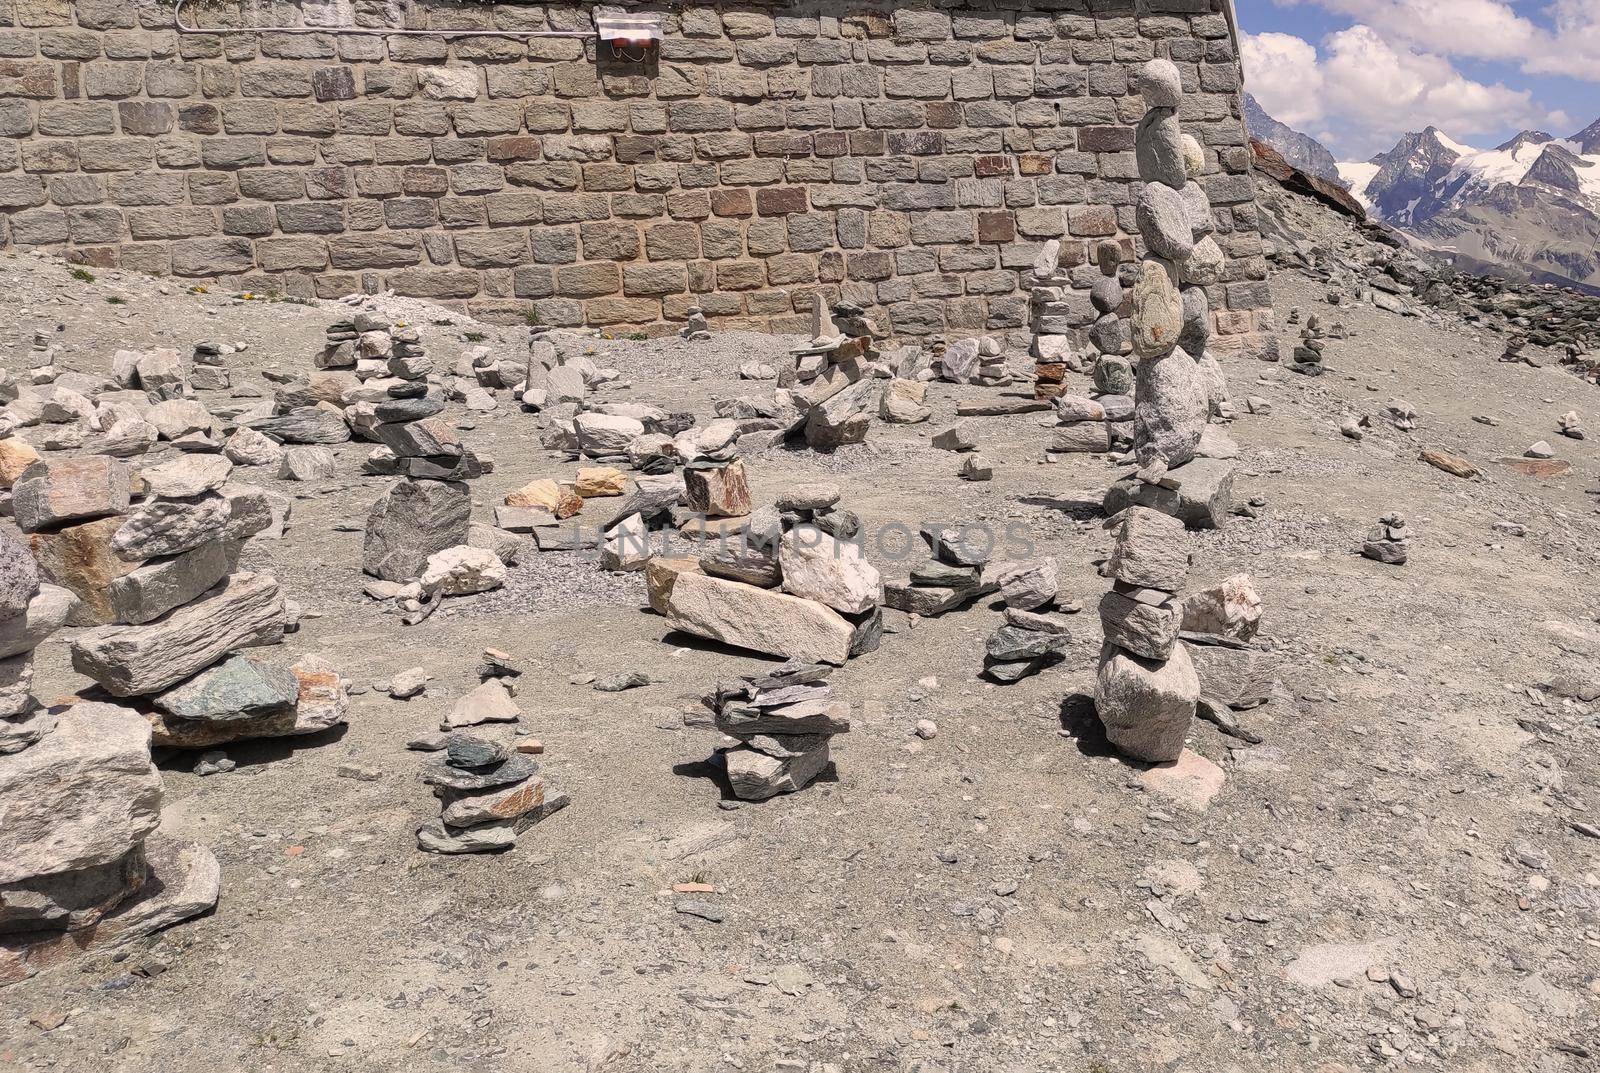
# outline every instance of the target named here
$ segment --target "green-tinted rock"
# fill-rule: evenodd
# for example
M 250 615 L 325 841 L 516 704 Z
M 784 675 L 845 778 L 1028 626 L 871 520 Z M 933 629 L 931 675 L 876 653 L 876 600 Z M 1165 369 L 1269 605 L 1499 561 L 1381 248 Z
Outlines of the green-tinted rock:
M 286 668 L 261 663 L 244 656 L 236 655 L 157 696 L 154 703 L 163 711 L 177 718 L 196 721 L 215 722 L 253 719 L 293 711 L 300 687 L 295 676 Z

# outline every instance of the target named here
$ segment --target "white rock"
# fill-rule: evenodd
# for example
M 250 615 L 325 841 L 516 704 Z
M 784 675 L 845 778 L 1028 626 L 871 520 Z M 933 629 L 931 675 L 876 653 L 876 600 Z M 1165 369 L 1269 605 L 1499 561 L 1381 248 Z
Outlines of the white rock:
M 508 578 L 505 566 L 492 550 L 464 545 L 458 545 L 431 555 L 419 580 L 425 592 L 436 595 L 449 596 L 467 595 L 489 591 L 502 587 Z
M 882 578 L 877 568 L 862 558 L 859 545 L 840 541 L 814 525 L 798 525 L 784 536 L 779 549 L 783 591 L 803 598 L 817 601 L 839 611 L 852 614 L 867 611 L 878 604 L 882 597 Z

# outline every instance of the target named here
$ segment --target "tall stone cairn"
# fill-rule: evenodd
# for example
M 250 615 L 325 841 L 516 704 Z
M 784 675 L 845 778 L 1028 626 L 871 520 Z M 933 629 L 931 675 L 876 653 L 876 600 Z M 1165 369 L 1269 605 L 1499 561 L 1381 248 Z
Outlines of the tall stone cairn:
M 385 397 L 373 405 L 372 435 L 382 443 L 364 467 L 367 473 L 395 473 L 402 477 L 372 508 L 366 524 L 362 563 L 363 572 L 386 581 L 407 582 L 422 576 L 431 555 L 466 543 L 471 522 L 471 498 L 466 482 L 484 475 L 485 464 L 462 442 L 444 416 L 444 392 L 432 388 L 428 379 L 434 368 L 413 328 L 397 328 L 367 313 L 329 328 L 328 346 L 318 364 L 356 356 L 356 372 L 386 379 Z
M 78 599 L 69 589 L 49 583 L 25 536 L 9 522 L 0 521 L 0 987 L 28 978 L 45 967 L 85 952 L 110 950 L 206 910 L 217 900 L 221 872 L 213 855 L 201 845 L 154 838 L 160 815 L 161 778 L 151 759 L 152 726 L 133 708 L 85 701 L 43 709 L 33 695 L 33 651 L 67 621 Z M 66 522 L 127 501 L 127 485 L 61 489 L 53 497 L 41 486 L 34 466 L 22 513 L 29 524 Z M 110 460 L 99 471 L 127 480 Z
M 1200 695 L 1199 680 L 1188 651 L 1178 637 L 1183 615 L 1181 593 L 1189 568 L 1185 522 L 1158 509 L 1169 500 L 1140 494 L 1145 488 L 1182 487 L 1181 470 L 1194 459 L 1210 414 L 1210 388 L 1199 361 L 1209 338 L 1210 312 L 1204 286 L 1218 282 L 1223 260 L 1211 234 L 1215 227 L 1206 193 L 1191 177 L 1205 166 L 1198 142 L 1182 133 L 1177 116 L 1183 93 L 1179 71 L 1168 59 L 1154 59 L 1140 69 L 1136 83 L 1147 109 L 1136 131 L 1136 159 L 1143 186 L 1137 200 L 1136 219 L 1146 250 L 1131 297 L 1133 350 L 1138 362 L 1135 381 L 1134 452 L 1137 468 L 1130 503 L 1109 521 L 1118 531 L 1107 571 L 1114 584 L 1099 605 L 1105 637 L 1097 679 L 1096 705 L 1111 744 L 1136 759 L 1157 763 L 1177 761 Z

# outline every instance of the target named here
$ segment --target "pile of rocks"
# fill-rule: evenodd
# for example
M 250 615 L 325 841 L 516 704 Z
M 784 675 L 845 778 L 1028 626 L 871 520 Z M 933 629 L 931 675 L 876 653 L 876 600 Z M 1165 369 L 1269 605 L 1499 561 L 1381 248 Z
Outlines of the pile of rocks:
M 1292 360 L 1289 365 L 1290 370 L 1305 375 L 1320 376 L 1326 371 L 1323 362 L 1323 354 L 1325 347 L 1325 334 L 1318 315 L 1313 313 L 1308 316 L 1302 329 L 1300 341 L 1292 351 Z
M 918 533 L 930 549 L 930 559 L 911 568 L 908 577 L 891 579 L 884 585 L 884 603 L 891 608 L 922 617 L 935 617 L 968 604 L 979 597 L 998 591 L 998 582 L 988 567 L 993 551 L 993 536 L 986 531 L 960 526 L 926 525 Z
M 1073 394 L 1061 394 L 1054 400 L 1058 425 L 1046 451 L 1057 454 L 1084 453 L 1100 453 L 1125 450 L 1132 443 L 1133 398 L 1126 394 L 1102 394 L 1094 398 Z M 1096 370 L 1110 364 L 1102 356 Z
M 160 822 L 161 778 L 151 761 L 151 727 L 137 711 L 109 704 L 84 702 L 42 710 L 31 694 L 33 649 L 65 621 L 72 594 L 39 581 L 37 567 L 20 535 L 7 524 L 0 527 L 0 817 L 0 986 L 23 979 L 52 964 L 88 950 L 107 951 L 207 910 L 216 902 L 221 874 L 212 853 L 193 843 L 148 840 Z
M 1187 532 L 1181 521 L 1145 507 L 1132 506 L 1108 523 L 1117 528 L 1113 551 L 1103 570 L 1113 581 L 1113 589 L 1102 598 L 1099 608 L 1105 638 L 1100 655 L 1095 694 L 1097 711 L 1111 745 L 1130 757 L 1157 764 L 1178 760 L 1200 696 L 1200 684 L 1188 649 L 1179 638 L 1185 612 L 1179 595 L 1187 579 L 1190 563 Z
M 935 350 L 934 365 L 939 379 L 951 383 L 990 386 L 1002 386 L 1011 382 L 1002 343 L 990 335 L 952 341 Z
M 459 733 L 449 736 L 442 759 L 432 763 L 422 772 L 422 781 L 431 786 L 442 807 L 438 821 L 421 826 L 417 831 L 418 849 L 446 855 L 511 850 L 521 832 L 568 804 L 565 794 L 547 791 L 545 779 L 539 775 L 539 765 L 524 753 L 478 737 Z
M 851 540 L 860 530 L 859 518 L 838 506 L 840 493 L 834 485 L 793 486 L 771 506 L 754 511 L 738 526 L 710 535 L 697 556 L 652 556 L 646 570 L 652 607 L 665 615 L 673 628 L 746 649 L 810 663 L 842 664 L 849 658 L 876 650 L 882 634 L 883 584 L 878 570 L 862 556 L 860 546 Z
M 988 637 L 986 644 L 984 673 L 993 681 L 1008 685 L 1038 673 L 1057 660 L 1071 642 L 1068 618 L 1056 607 L 1059 593 L 1058 567 L 1055 559 L 1049 557 L 1022 562 L 1001 564 L 995 572 L 995 579 L 1005 604 L 1004 623 Z
M 1132 347 L 1138 359 L 1133 426 L 1136 473 L 1115 483 L 1106 496 L 1106 514 L 1115 515 L 1134 503 L 1176 515 L 1195 528 L 1223 525 L 1230 504 L 1233 467 L 1223 459 L 1200 457 L 1201 438 L 1211 417 L 1227 400 L 1227 385 L 1216 360 L 1205 352 L 1212 327 L 1206 288 L 1220 282 L 1224 259 L 1212 234 L 1217 228 L 1205 190 L 1192 178 L 1205 168 L 1204 152 L 1194 137 L 1182 133 L 1177 116 L 1182 97 L 1180 74 L 1170 60 L 1154 59 L 1140 69 L 1137 82 L 1147 110 L 1136 131 L 1136 161 L 1143 181 L 1134 214 L 1147 250 L 1130 298 Z
M 31 466 L 18 480 L 12 494 L 16 521 L 29 538 L 43 574 L 62 588 L 50 590 L 63 620 L 94 627 L 71 641 L 72 665 L 113 696 L 131 699 L 147 716 L 159 745 L 200 748 L 245 738 L 313 734 L 345 721 L 348 701 L 340 674 L 321 657 L 307 655 L 285 670 L 233 652 L 281 642 L 294 616 L 271 576 L 235 571 L 241 542 L 272 524 L 272 509 L 258 490 L 226 483 L 233 465 L 221 456 L 187 456 L 145 469 L 136 478 L 125 462 L 93 455 Z M 142 490 L 137 501 L 129 495 L 135 484 Z
M 433 367 L 413 329 L 393 330 L 389 324 L 363 312 L 348 325 L 336 325 L 342 335 L 354 330 L 355 340 L 340 338 L 335 347 L 355 346 L 347 356 L 355 359 L 358 375 L 385 376 L 383 398 L 371 404 L 371 436 L 383 443 L 364 464 L 367 473 L 400 475 L 400 479 L 374 504 L 366 523 L 361 567 L 368 575 L 402 586 L 431 574 L 432 583 L 419 591 L 396 591 L 399 599 L 415 599 L 477 590 L 504 582 L 504 565 L 490 548 L 470 547 L 472 500 L 467 482 L 490 472 L 493 466 L 462 443 L 451 423 L 444 419 L 445 394 L 427 381 Z
M 1408 559 L 1408 546 L 1412 538 L 1412 531 L 1401 512 L 1391 512 L 1381 517 L 1377 526 L 1369 532 L 1361 547 L 1361 553 L 1364 557 L 1389 565 L 1404 565 Z
M 850 730 L 851 704 L 831 698 L 830 666 L 792 661 L 766 674 L 746 677 L 741 681 L 721 683 L 704 700 L 714 715 L 714 726 L 725 736 L 717 748 L 724 760 L 734 795 L 743 800 L 761 800 L 802 789 L 830 765 L 830 737 Z
M 190 379 L 191 386 L 197 390 L 226 390 L 232 387 L 232 376 L 226 365 L 226 357 L 239 351 L 235 345 L 204 340 L 195 344 L 191 358 Z
M 864 441 L 874 413 L 879 410 L 885 388 L 880 381 L 889 378 L 887 369 L 878 365 L 878 354 L 869 335 L 847 336 L 836 326 L 821 294 L 814 300 L 810 342 L 795 349 L 778 371 L 777 384 L 804 420 L 799 429 L 809 448 L 831 452 L 839 447 Z

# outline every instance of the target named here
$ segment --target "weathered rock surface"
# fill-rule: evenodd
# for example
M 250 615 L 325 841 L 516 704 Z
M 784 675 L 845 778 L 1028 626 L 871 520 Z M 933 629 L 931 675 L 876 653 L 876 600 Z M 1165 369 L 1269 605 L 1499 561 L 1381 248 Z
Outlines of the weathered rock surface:
M 667 619 L 673 628 L 743 648 L 799 660 L 842 665 L 849 657 L 854 628 L 850 621 L 823 604 L 798 597 L 686 571 L 677 575 L 667 602 Z
M 877 605 L 882 599 L 882 578 L 877 568 L 862 558 L 858 545 L 836 539 L 813 525 L 798 525 L 783 537 L 779 552 L 783 590 L 793 595 L 819 602 L 843 613 L 860 613 Z
M 269 576 L 247 572 L 236 574 L 201 599 L 149 625 L 100 627 L 76 637 L 71 644 L 73 666 L 118 697 L 156 693 L 202 670 L 236 649 L 280 642 L 284 634 L 285 608 L 277 581 Z
M 54 873 L 110 864 L 119 860 L 158 825 L 162 782 L 150 759 L 150 730 L 137 712 L 109 704 L 81 702 L 58 713 L 56 729 L 33 746 L 0 762 L 0 886 Z
M 1110 744 L 1129 757 L 1154 763 L 1171 762 L 1179 758 L 1200 694 L 1199 681 L 1185 645 L 1179 642 L 1166 662 L 1143 659 L 1109 643 L 1102 647 L 1095 696 L 1096 708 Z
M 41 585 L 23 614 L 0 622 L 0 660 L 32 651 L 52 633 L 66 624 L 69 615 L 77 600 L 69 590 L 53 585 Z
M 124 513 L 129 506 L 131 472 L 125 463 L 105 455 L 91 455 L 76 458 L 37 463 L 23 472 L 13 487 L 13 514 L 18 525 L 25 533 L 53 529 L 69 523 Z
M 407 581 L 420 576 L 432 555 L 451 547 L 465 544 L 471 518 L 471 498 L 465 483 L 401 479 L 374 506 L 367 522 L 362 564 L 366 573 L 391 581 Z

